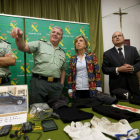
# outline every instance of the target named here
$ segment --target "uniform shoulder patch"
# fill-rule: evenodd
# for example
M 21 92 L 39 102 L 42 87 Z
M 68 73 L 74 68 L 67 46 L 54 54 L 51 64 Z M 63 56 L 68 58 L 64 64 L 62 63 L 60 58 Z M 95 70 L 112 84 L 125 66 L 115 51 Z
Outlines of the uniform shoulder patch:
M 65 52 L 61 47 L 60 50 L 62 50 L 65 54 Z
M 8 44 L 12 44 L 11 43 L 5 40 L 1 39 L 0 40 L 1 40 L 6 43 Z
M 46 41 L 39 39 L 39 41 L 46 42 L 48 41 Z

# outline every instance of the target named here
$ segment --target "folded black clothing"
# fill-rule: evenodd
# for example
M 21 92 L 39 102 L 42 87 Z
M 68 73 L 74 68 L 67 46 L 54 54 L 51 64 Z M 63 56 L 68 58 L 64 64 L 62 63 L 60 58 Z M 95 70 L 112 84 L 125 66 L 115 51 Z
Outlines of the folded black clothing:
M 140 120 L 140 114 L 128 111 L 129 110 L 125 110 L 117 108 L 112 107 L 112 106 L 99 105 L 97 106 L 92 107 L 92 110 L 98 113 L 111 118 L 118 120 L 122 119 L 126 119 L 129 123 Z
M 98 100 L 94 97 L 95 98 L 77 98 L 73 99 L 72 104 L 72 106 L 74 106 L 78 108 L 90 108 L 90 107 L 102 104 L 102 102 Z
M 133 98 L 128 101 L 132 104 L 140 105 L 140 97 L 136 98 Z
M 74 107 L 70 107 L 64 106 L 63 107 L 56 109 L 52 110 L 59 115 L 61 120 L 65 123 L 69 123 L 73 121 L 79 121 L 87 119 L 91 119 L 94 115 L 93 113 L 89 113 L 78 109 L 79 108 Z
M 109 105 L 116 104 L 118 103 L 118 99 L 115 98 L 110 95 L 111 94 L 105 93 L 101 93 L 97 94 L 96 98 L 98 98 L 96 99 L 100 101 L 104 103 L 103 104 Z
M 47 102 L 50 107 L 54 109 L 57 109 L 63 106 L 68 106 L 69 102 L 67 97 L 59 97 L 61 98 L 56 98 L 52 99 Z

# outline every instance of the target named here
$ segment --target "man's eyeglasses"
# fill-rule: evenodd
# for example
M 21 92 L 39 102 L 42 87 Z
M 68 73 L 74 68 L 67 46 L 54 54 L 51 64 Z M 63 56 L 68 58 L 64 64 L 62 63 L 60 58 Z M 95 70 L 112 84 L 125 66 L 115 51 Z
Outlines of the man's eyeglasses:
M 124 35 L 117 35 L 113 37 L 113 39 L 118 37 L 122 37 Z

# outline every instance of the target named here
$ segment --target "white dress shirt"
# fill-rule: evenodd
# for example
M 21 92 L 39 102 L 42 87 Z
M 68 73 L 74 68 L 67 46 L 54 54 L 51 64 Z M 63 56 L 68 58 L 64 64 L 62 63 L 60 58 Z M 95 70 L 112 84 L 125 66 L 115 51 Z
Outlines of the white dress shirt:
M 85 53 L 83 57 L 81 61 L 78 55 L 77 57 L 76 70 L 77 73 L 76 76 L 76 90 L 89 90 L 89 88 L 88 75 L 87 70 L 85 56 L 86 56 Z

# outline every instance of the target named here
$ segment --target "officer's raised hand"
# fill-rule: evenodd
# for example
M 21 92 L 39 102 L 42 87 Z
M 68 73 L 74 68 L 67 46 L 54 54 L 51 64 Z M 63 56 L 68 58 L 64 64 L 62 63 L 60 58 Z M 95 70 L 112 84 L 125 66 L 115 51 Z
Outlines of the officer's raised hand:
M 10 34 L 12 38 L 22 38 L 23 33 L 21 29 L 17 27 L 15 27 L 11 32 Z
M 22 30 L 20 28 L 16 27 L 11 31 L 11 33 L 10 34 L 12 38 L 15 38 L 16 44 L 16 45 L 20 51 L 30 53 L 30 51 L 29 47 L 22 38 L 23 34 Z

